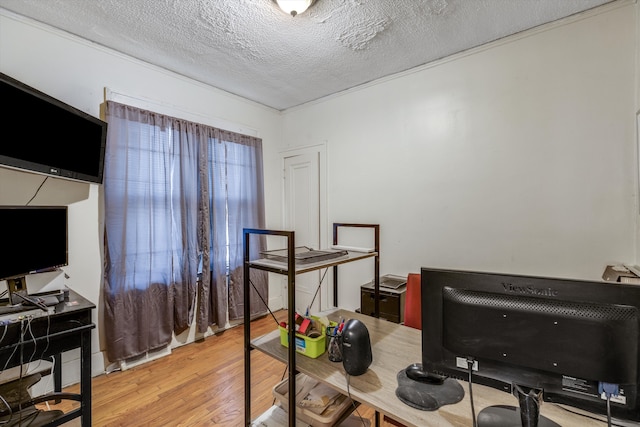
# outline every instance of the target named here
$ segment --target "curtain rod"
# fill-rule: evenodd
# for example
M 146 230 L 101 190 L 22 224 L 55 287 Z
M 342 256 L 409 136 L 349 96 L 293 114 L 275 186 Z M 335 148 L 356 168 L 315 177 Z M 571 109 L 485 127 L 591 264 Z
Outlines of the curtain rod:
M 112 101 L 136 107 L 190 121 L 214 127 L 221 129 L 259 138 L 259 134 L 257 130 L 244 125 L 232 122 L 216 117 L 207 116 L 203 114 L 190 111 L 180 107 L 160 101 L 138 96 L 130 95 L 119 92 L 105 86 L 105 101 Z

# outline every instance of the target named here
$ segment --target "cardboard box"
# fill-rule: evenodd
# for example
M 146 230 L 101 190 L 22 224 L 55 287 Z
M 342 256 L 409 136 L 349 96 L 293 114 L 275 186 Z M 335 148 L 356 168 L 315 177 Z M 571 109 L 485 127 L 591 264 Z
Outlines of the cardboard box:
M 335 392 L 335 395 L 321 412 L 316 408 L 308 408 L 301 406 L 303 401 L 309 392 L 313 391 L 315 387 L 319 387 L 322 385 L 317 381 L 301 373 L 296 375 L 296 387 L 297 391 L 296 402 L 296 417 L 297 419 L 314 427 L 327 427 L 334 426 L 341 417 L 354 408 L 351 399 L 345 395 Z M 288 378 L 273 387 L 273 394 L 276 400 L 279 401 L 285 411 L 288 409 Z

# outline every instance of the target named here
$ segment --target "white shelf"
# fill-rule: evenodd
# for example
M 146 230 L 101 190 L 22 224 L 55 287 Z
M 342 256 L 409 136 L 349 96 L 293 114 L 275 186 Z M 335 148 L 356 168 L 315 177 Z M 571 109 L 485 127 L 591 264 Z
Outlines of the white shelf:
M 311 262 L 296 266 L 295 271 L 296 274 L 300 274 L 334 266 L 363 259 L 375 257 L 378 253 L 374 252 L 363 252 L 349 251 L 347 255 L 327 260 L 316 262 Z M 250 267 L 266 270 L 282 274 L 288 274 L 288 266 L 286 262 L 265 258 L 261 258 L 250 262 Z

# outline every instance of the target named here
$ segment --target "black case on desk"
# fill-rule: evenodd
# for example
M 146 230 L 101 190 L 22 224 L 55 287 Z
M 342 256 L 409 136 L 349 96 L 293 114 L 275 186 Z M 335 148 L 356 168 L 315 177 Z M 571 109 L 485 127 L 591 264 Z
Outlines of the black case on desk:
M 404 317 L 406 290 L 406 284 L 396 289 L 379 286 L 379 302 L 380 318 L 396 323 L 403 323 Z M 375 314 L 375 291 L 373 282 L 361 286 L 361 313 L 371 316 Z

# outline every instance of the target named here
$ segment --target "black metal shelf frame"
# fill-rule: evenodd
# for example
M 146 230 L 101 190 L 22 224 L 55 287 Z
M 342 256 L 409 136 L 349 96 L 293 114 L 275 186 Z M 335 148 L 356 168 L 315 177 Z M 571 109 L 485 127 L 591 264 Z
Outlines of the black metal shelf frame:
M 344 260 L 330 260 L 300 269 L 296 269 L 295 260 L 295 231 L 243 228 L 244 262 L 243 266 L 244 302 L 244 348 L 245 427 L 251 427 L 251 352 L 253 348 L 251 344 L 250 309 L 250 294 L 251 290 L 250 271 L 253 268 L 287 276 L 288 288 L 288 340 L 289 344 L 288 349 L 288 390 L 289 396 L 296 396 L 295 377 L 297 373 L 296 366 L 295 321 L 295 300 L 295 276 L 299 274 L 324 268 L 333 267 L 333 277 L 334 307 L 338 307 L 338 282 L 337 278 L 339 265 L 344 263 L 374 257 L 374 265 L 375 316 L 379 318 L 379 224 L 374 224 L 333 223 L 333 244 L 338 245 L 338 228 L 344 227 L 372 228 L 374 232 L 374 251 L 361 256 Z M 267 265 L 250 261 L 250 241 L 251 235 L 266 236 L 278 236 L 285 237 L 287 241 L 287 260 L 286 265 L 278 266 Z M 296 403 L 294 398 L 288 398 L 288 414 L 290 426 L 296 426 Z

